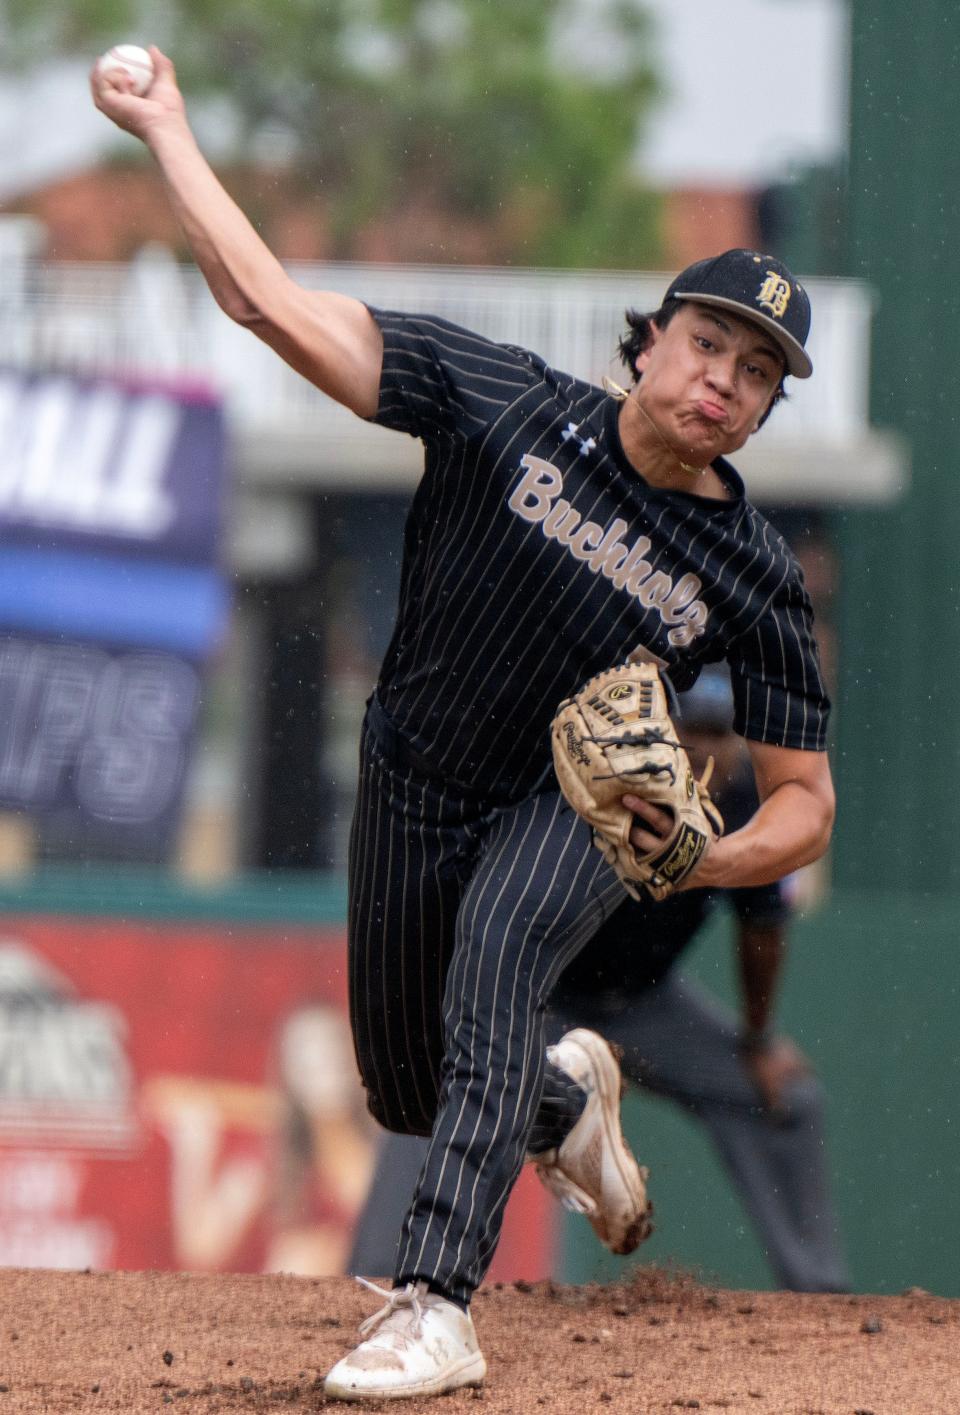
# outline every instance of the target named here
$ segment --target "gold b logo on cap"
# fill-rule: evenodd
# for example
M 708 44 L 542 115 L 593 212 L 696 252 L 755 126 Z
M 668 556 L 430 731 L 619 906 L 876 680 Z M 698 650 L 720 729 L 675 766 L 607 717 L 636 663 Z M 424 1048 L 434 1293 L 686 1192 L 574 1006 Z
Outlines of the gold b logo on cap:
M 765 279 L 756 297 L 758 304 L 767 307 L 775 318 L 781 319 L 786 311 L 792 292 L 791 284 L 773 271 L 767 271 Z

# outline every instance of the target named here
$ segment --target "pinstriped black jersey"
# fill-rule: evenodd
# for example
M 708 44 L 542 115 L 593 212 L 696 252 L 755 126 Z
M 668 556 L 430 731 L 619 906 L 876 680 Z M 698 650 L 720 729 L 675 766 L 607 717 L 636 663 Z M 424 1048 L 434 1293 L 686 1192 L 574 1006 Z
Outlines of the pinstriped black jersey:
M 740 476 L 721 458 L 714 465 L 731 494 L 727 501 L 653 488 L 631 466 L 619 441 L 617 401 L 597 387 L 553 369 L 525 349 L 497 344 L 439 318 L 373 311 L 386 345 L 376 422 L 423 439 L 426 466 L 407 520 L 397 625 L 382 667 L 377 695 L 413 750 L 444 776 L 497 795 L 518 796 L 538 783 L 550 758 L 548 726 L 558 702 L 588 678 L 642 644 L 666 662 L 677 689 L 690 687 L 705 662 L 727 660 L 734 688 L 737 732 L 758 742 L 823 751 L 829 705 L 821 678 L 810 603 L 796 559 L 768 521 L 746 500 Z

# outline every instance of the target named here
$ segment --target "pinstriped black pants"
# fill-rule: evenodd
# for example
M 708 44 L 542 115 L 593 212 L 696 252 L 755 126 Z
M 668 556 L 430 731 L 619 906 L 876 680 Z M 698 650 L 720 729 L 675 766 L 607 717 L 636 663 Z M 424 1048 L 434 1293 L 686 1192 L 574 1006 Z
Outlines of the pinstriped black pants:
M 351 839 L 349 933 L 351 1018 L 359 1067 L 372 1113 L 388 1130 L 432 1136 L 426 1159 L 400 1238 L 395 1277 L 401 1282 L 422 1278 L 461 1302 L 468 1302 L 494 1255 L 506 1202 L 528 1150 L 536 1152 L 558 1142 L 578 1113 L 582 1097 L 544 1057 L 544 1013 L 555 979 L 622 897 L 621 885 L 592 845 L 586 828 L 553 790 L 506 806 L 451 787 L 414 766 L 375 701 L 364 725 L 358 798 Z

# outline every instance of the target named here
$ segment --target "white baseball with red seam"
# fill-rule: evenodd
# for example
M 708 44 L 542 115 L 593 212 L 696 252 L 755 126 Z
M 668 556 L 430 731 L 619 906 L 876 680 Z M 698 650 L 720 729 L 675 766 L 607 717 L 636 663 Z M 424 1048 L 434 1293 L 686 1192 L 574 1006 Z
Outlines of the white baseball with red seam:
M 146 93 L 152 84 L 155 76 L 154 64 L 148 51 L 140 46 L 132 44 L 117 44 L 97 60 L 96 70 L 98 77 L 109 78 L 111 74 L 126 73 L 133 79 L 133 92 L 140 96 Z

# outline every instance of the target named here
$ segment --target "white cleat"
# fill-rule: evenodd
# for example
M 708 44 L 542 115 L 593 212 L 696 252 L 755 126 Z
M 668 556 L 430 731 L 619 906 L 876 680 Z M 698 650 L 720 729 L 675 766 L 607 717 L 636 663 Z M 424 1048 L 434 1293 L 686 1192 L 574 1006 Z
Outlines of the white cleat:
M 566 1033 L 556 1044 L 547 1048 L 547 1058 L 567 1074 L 588 1094 L 584 1111 L 560 1146 L 535 1157 L 535 1170 L 543 1183 L 568 1210 L 585 1214 L 601 1241 L 616 1254 L 630 1254 L 652 1233 L 651 1206 L 646 1194 L 647 1169 L 638 1165 L 623 1136 L 620 1121 L 621 1069 L 608 1043 L 595 1032 L 578 1027 Z
M 347 1401 L 402 1398 L 440 1394 L 466 1385 L 480 1386 L 486 1374 L 486 1363 L 478 1345 L 471 1316 L 455 1304 L 430 1292 L 425 1282 L 408 1283 L 405 1287 L 388 1291 L 360 1278 L 364 1286 L 388 1299 L 385 1307 L 363 1322 L 358 1330 L 365 1339 L 331 1369 L 324 1383 L 324 1395 Z

